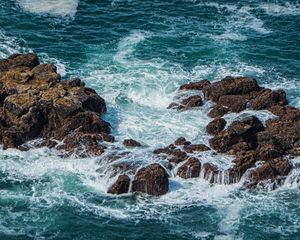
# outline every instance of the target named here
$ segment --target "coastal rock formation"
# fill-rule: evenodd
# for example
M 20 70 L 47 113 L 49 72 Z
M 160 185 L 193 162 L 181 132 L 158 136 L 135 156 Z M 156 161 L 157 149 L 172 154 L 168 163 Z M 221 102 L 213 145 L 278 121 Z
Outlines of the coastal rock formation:
M 65 142 L 58 148 L 65 150 L 69 153 L 78 153 L 83 156 L 85 152 L 99 155 L 103 153 L 104 148 L 97 143 L 105 140 L 114 141 L 110 134 L 110 124 L 101 119 L 101 115 L 106 112 L 106 106 L 104 100 L 92 89 L 85 87 L 85 84 L 79 79 L 73 79 L 61 82 L 61 78 L 53 64 L 40 64 L 37 56 L 31 53 L 22 55 L 16 54 L 6 59 L 0 61 L 0 109 L 1 113 L 0 126 L 0 142 L 4 148 L 21 148 L 21 145 L 27 141 L 39 138 L 43 139 L 42 145 L 52 147 L 58 144 L 53 139 Z
M 206 129 L 207 133 L 213 135 L 209 142 L 212 149 L 218 152 L 235 156 L 233 162 L 233 166 L 226 170 L 219 170 L 217 166 L 207 163 L 202 164 L 201 170 L 204 174 L 200 174 L 205 179 L 212 183 L 223 182 L 218 178 L 226 176 L 225 183 L 238 183 L 243 175 L 248 171 L 245 187 L 251 188 L 257 186 L 262 186 L 266 183 L 272 184 L 273 188 L 282 183 L 285 177 L 291 171 L 292 167 L 289 160 L 282 158 L 286 155 L 295 156 L 300 156 L 300 110 L 287 105 L 286 93 L 282 90 L 273 90 L 260 87 L 255 79 L 243 77 L 226 77 L 220 81 L 206 84 L 206 79 L 201 82 L 185 84 L 178 89 L 186 91 L 202 90 L 206 101 L 211 101 L 215 103 L 208 115 L 214 119 L 207 125 Z M 226 121 L 221 117 L 228 113 L 233 112 L 238 113 L 246 109 L 257 110 L 268 110 L 278 117 L 267 120 L 264 124 L 255 116 L 247 114 L 241 115 L 225 129 Z M 184 170 L 189 168 L 188 160 L 178 172 L 178 175 L 184 177 L 188 176 Z M 185 151 L 194 144 L 186 144 L 182 139 L 182 147 Z M 173 148 L 172 151 L 165 151 L 165 153 L 172 154 Z M 188 159 L 188 156 L 181 161 Z
M 134 179 L 132 183 L 132 191 L 134 192 L 138 192 L 145 193 L 156 196 L 162 195 L 168 192 L 169 186 L 169 182 L 168 177 L 169 177 L 165 169 L 159 164 L 152 164 L 140 169 L 136 174 Z
M 187 162 L 178 169 L 177 174 L 179 176 L 182 178 L 194 178 L 199 177 L 201 169 L 201 165 L 200 161 L 196 158 L 194 157 L 192 157 L 188 159 Z

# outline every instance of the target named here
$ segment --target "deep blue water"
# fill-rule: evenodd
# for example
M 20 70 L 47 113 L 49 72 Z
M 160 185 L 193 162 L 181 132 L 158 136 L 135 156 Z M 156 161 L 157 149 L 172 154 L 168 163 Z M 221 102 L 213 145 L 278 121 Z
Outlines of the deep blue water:
M 0 58 L 16 52 L 36 52 L 42 61 L 55 63 L 64 79 L 74 76 L 79 76 L 105 99 L 108 105 L 108 112 L 105 117 L 112 125 L 114 134 L 119 142 L 126 138 L 133 138 L 142 142 L 146 147 L 135 151 L 123 161 L 139 161 L 143 164 L 158 161 L 151 153 L 155 147 L 171 144 L 180 135 L 199 143 L 209 141 L 203 127 L 211 120 L 206 115 L 208 109 L 178 113 L 166 109 L 181 84 L 202 79 L 217 80 L 228 75 L 242 75 L 256 77 L 260 84 L 273 89 L 284 88 L 291 105 L 300 107 L 300 5 L 298 1 L 234 1 L 142 0 L 120 1 L 80 0 L 0 0 Z M 105 194 L 107 187 L 112 183 L 102 158 L 76 159 L 62 159 L 47 149 L 34 149 L 26 153 L 14 150 L 0 151 L 0 239 L 217 239 L 300 239 L 300 197 L 299 184 L 292 180 L 300 176 L 300 172 L 296 169 L 282 188 L 271 192 L 256 191 L 250 192 L 239 190 L 239 186 L 210 185 L 202 179 L 184 180 L 174 177 L 170 180 L 171 191 L 166 195 L 158 198 L 133 195 L 116 197 Z M 231 159 L 224 156 L 202 155 L 201 158 L 226 168 Z M 264 119 L 270 117 L 270 113 L 262 112 L 258 116 Z M 227 119 L 231 120 L 236 116 L 232 114 Z M 118 146 L 118 142 L 111 147 Z

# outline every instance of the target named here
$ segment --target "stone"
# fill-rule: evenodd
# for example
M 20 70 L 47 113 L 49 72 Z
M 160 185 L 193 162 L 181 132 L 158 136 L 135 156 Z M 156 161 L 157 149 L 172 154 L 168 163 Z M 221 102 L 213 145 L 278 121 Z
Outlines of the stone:
M 123 174 L 124 175 L 120 175 L 114 184 L 108 189 L 107 193 L 114 194 L 118 194 L 116 195 L 128 193 L 130 185 L 130 179 L 127 175 Z
M 160 164 L 155 163 L 150 165 L 149 165 L 140 169 L 136 174 L 132 183 L 132 191 L 135 192 L 139 192 L 144 193 L 155 196 L 159 196 L 167 193 L 169 189 L 169 182 L 168 177 L 169 177 L 166 171 Z
M 201 90 L 206 86 L 210 84 L 211 83 L 207 80 L 202 80 L 198 82 L 191 82 L 187 84 L 185 84 L 181 86 L 180 86 L 179 90 L 186 90 L 184 91 L 191 90 Z
M 187 179 L 188 178 L 194 178 L 199 177 L 201 169 L 201 165 L 200 161 L 196 158 L 194 157 L 192 157 L 188 159 L 186 163 L 185 163 L 178 169 L 177 174 L 179 177 Z
M 216 118 L 207 125 L 206 128 L 207 133 L 214 135 L 217 135 L 219 133 L 225 128 L 226 124 L 226 120 L 222 118 Z
M 123 145 L 127 147 L 139 147 L 142 145 L 140 143 L 132 139 L 126 139 L 123 141 Z

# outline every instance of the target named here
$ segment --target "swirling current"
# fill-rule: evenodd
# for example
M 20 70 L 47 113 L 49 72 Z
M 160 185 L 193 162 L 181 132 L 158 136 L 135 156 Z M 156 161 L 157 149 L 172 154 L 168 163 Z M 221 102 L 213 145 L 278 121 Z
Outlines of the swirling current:
M 221 0 L 215 1 L 183 0 L 113 0 L 0 0 L 0 59 L 17 52 L 36 52 L 42 61 L 55 63 L 63 79 L 79 77 L 96 90 L 106 101 L 108 110 L 104 118 L 111 123 L 113 134 L 119 140 L 130 138 L 139 140 L 145 147 L 139 149 L 127 160 L 125 156 L 121 161 L 140 161 L 143 165 L 158 161 L 152 153 L 153 149 L 170 144 L 179 136 L 201 143 L 207 143 L 209 138 L 204 129 L 210 119 L 206 114 L 207 109 L 177 113 L 166 109 L 181 84 L 201 79 L 218 80 L 228 75 L 243 75 L 257 78 L 260 85 L 274 89 L 282 88 L 286 90 L 290 105 L 300 107 L 300 3 L 296 1 Z M 229 185 L 216 184 L 212 186 L 202 179 L 185 180 L 172 176 L 170 180 L 170 192 L 160 197 L 128 194 L 116 197 L 105 193 L 112 180 L 107 177 L 105 163 L 101 162 L 101 157 L 82 159 L 74 157 L 63 159 L 54 152 L 46 148 L 36 148 L 24 153 L 14 149 L 0 150 L 0 239 L 204 239 L 249 239 L 300 239 L 300 171 L 294 169 L 283 186 L 274 191 L 240 190 L 239 184 Z M 230 162 L 230 157 L 221 155 L 217 157 L 207 154 L 204 158 L 222 167 Z M 262 121 L 271 117 L 267 111 L 261 111 L 256 114 Z M 226 119 L 230 121 L 238 114 L 229 114 Z

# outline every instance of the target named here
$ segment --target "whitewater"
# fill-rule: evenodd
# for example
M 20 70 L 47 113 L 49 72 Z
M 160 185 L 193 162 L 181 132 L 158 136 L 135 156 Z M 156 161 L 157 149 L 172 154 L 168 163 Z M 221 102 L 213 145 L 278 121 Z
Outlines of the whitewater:
M 0 59 L 15 53 L 36 52 L 43 62 L 53 62 L 64 79 L 79 77 L 105 99 L 108 109 L 103 118 L 112 124 L 112 133 L 118 142 L 108 144 L 108 154 L 117 149 L 127 150 L 119 143 L 126 138 L 134 138 L 144 145 L 117 161 L 139 162 L 143 165 L 160 161 L 153 153 L 154 149 L 168 145 L 181 136 L 192 142 L 207 144 L 210 137 L 204 127 L 212 120 L 208 116 L 208 104 L 201 109 L 177 113 L 166 108 L 177 94 L 178 87 L 184 83 L 206 79 L 216 81 L 228 75 L 255 77 L 261 86 L 273 89 L 285 88 L 290 106 L 300 107 L 300 36 L 300 5 L 298 1 L 207 1 L 189 0 L 146 1 L 39 0 L 10 0 L 0 2 Z M 260 190 L 241 190 L 241 183 L 230 185 L 210 184 L 202 178 L 184 179 L 175 176 L 176 169 L 170 172 L 170 192 L 160 197 L 130 194 L 115 197 L 106 193 L 107 189 L 116 179 L 113 175 L 106 155 L 82 159 L 75 156 L 63 158 L 56 152 L 47 148 L 35 148 L 25 152 L 13 149 L 0 150 L 0 239 L 213 239 L 217 240 L 234 239 L 300 239 L 300 170 L 294 168 L 282 187 L 272 191 Z M 200 153 L 196 156 L 225 170 L 230 167 L 232 157 L 225 155 L 217 155 L 210 151 Z M 270 112 L 262 110 L 255 113 L 262 122 L 274 117 Z M 231 113 L 226 116 L 226 121 L 230 123 L 241 115 L 252 111 L 248 110 L 238 114 Z

